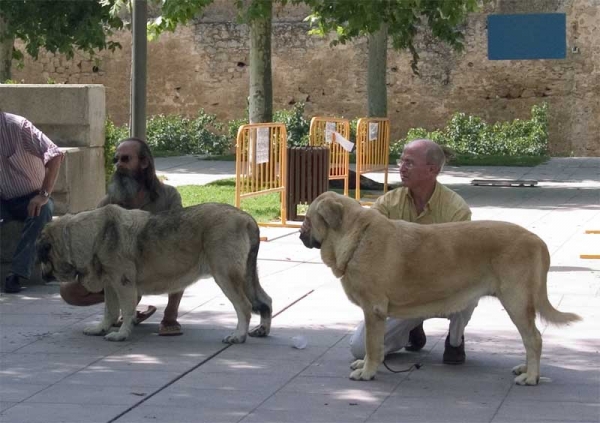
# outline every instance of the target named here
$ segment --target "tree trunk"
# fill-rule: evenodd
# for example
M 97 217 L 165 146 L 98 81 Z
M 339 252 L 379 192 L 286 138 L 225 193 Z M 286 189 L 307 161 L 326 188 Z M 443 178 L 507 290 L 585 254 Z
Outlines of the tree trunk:
M 250 123 L 254 123 L 271 122 L 273 112 L 271 55 L 271 43 L 272 3 L 266 15 L 250 22 L 250 82 L 249 105 L 249 117 Z
M 383 24 L 380 30 L 368 36 L 368 80 L 367 84 L 368 98 L 368 117 L 387 117 L 387 87 L 386 82 L 387 60 L 387 46 L 388 36 L 387 25 Z
M 12 57 L 14 41 L 14 37 L 10 36 L 1 40 L 0 42 L 0 84 L 11 78 L 11 69 Z M 1 15 L 0 17 L 0 37 L 7 30 L 7 25 L 5 21 Z
M 132 29 L 132 62 L 131 71 L 130 136 L 146 140 L 147 73 L 147 4 L 146 0 L 133 0 Z

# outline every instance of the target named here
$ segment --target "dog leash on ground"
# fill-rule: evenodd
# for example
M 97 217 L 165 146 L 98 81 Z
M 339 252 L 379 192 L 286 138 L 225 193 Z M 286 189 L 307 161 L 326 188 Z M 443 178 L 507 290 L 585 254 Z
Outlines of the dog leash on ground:
M 408 372 L 412 370 L 414 368 L 418 370 L 419 369 L 423 366 L 422 365 L 421 363 L 415 363 L 413 364 L 409 367 L 403 370 L 394 370 L 388 366 L 385 360 L 384 359 L 383 364 L 386 368 L 388 370 L 393 373 L 399 373 Z

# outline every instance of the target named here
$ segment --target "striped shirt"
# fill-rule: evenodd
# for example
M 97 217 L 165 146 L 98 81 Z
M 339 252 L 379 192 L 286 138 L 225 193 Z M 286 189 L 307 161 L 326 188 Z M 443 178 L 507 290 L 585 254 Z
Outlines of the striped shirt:
M 27 195 L 40 190 L 42 187 L 46 172 L 45 166 L 52 158 L 64 155 L 57 146 L 28 120 L 20 116 L 8 113 L 0 112 L 0 197 L 5 200 Z
M 422 212 L 418 213 L 412 197 L 408 188 L 404 187 L 398 188 L 380 197 L 372 207 L 390 219 L 397 220 L 402 220 L 415 223 L 426 224 L 432 224 L 465 221 L 471 220 L 471 210 L 464 200 L 460 195 L 436 181 L 436 186 L 430 199 Z

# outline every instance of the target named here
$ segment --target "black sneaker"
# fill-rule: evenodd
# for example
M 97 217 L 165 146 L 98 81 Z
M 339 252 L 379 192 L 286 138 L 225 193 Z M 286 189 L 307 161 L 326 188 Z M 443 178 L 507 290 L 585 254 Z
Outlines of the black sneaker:
M 426 342 L 426 336 L 423 327 L 422 323 L 411 330 L 409 334 L 409 344 L 405 346 L 405 350 L 413 352 L 419 351 L 425 346 Z
M 5 281 L 4 292 L 7 293 L 19 293 L 22 289 L 22 288 L 19 281 L 19 276 L 14 274 L 12 274 L 7 277 Z
M 443 363 L 445 364 L 456 365 L 465 363 L 466 357 L 464 346 L 464 336 L 462 337 L 462 341 L 460 346 L 456 347 L 452 346 L 449 341 L 449 334 L 445 341 L 445 350 L 443 354 Z

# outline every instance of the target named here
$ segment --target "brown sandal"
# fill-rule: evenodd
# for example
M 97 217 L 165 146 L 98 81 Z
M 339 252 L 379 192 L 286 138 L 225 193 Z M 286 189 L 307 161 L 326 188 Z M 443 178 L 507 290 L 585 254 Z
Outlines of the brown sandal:
M 136 316 L 134 320 L 134 326 L 138 325 L 152 316 L 157 310 L 158 309 L 154 306 L 148 306 L 146 310 L 144 311 L 137 311 L 136 309 Z M 114 325 L 113 323 L 113 327 L 119 327 L 123 324 L 123 319 L 121 315 L 118 320 Z
M 180 323 L 175 324 L 165 325 L 165 324 L 161 322 L 159 326 L 158 335 L 161 336 L 178 336 L 183 334 Z

